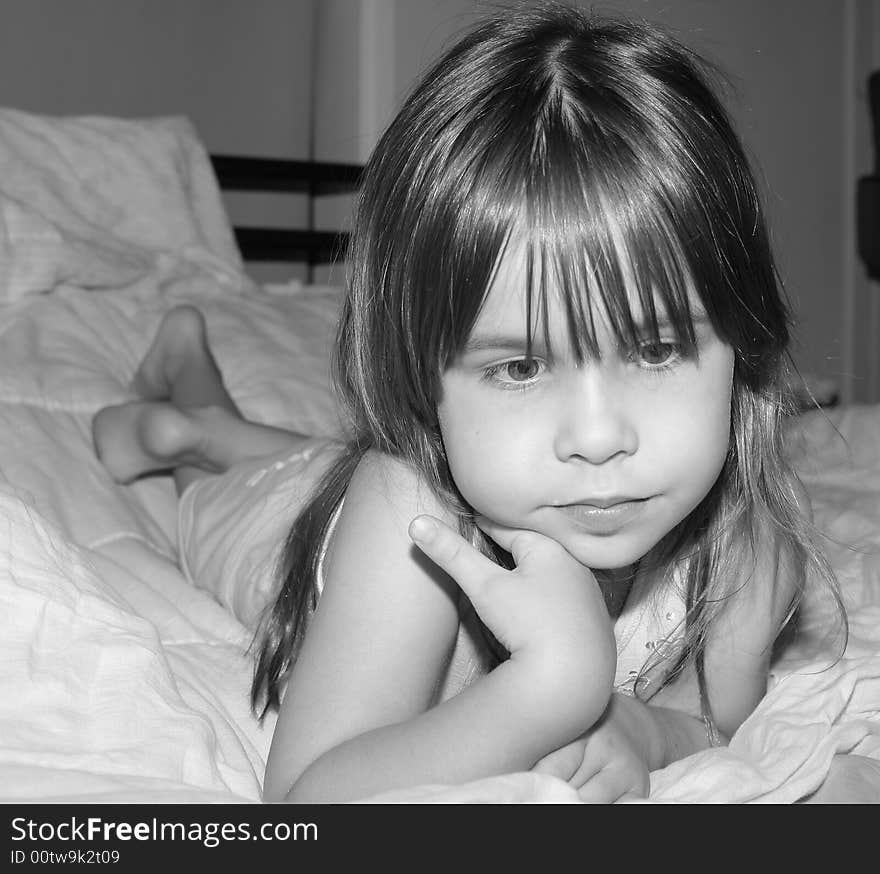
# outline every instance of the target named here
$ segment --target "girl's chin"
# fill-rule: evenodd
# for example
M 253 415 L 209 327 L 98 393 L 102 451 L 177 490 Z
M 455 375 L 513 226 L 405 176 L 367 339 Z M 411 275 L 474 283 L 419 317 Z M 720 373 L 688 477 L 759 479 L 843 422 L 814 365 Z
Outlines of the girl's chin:
M 615 537 L 597 538 L 590 538 L 591 543 L 583 543 L 582 538 L 557 540 L 580 564 L 593 570 L 613 571 L 628 568 L 643 558 L 652 548 L 653 544 L 643 545 L 626 542 L 626 538 L 620 535 Z
M 550 524 L 541 524 L 541 520 L 528 519 L 522 520 L 508 520 L 498 523 L 510 528 L 533 531 L 559 543 L 570 555 L 583 565 L 593 570 L 615 571 L 630 567 L 644 557 L 656 544 L 652 542 L 644 542 L 646 538 L 633 536 L 634 531 L 619 531 L 601 536 L 581 531 L 571 531 L 569 527 Z

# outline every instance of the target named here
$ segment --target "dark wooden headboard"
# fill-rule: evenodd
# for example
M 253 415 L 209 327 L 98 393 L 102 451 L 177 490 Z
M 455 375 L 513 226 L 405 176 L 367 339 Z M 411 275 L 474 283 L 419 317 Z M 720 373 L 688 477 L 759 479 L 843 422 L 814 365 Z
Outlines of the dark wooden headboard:
M 871 74 L 868 79 L 869 106 L 873 136 L 874 160 L 874 174 L 859 178 L 857 186 L 857 216 L 858 250 L 870 278 L 880 281 L 880 68 Z
M 342 260 L 349 236 L 345 231 L 314 230 L 314 200 L 317 196 L 355 192 L 358 188 L 362 167 L 355 164 L 307 161 L 211 154 L 211 160 L 222 191 L 233 191 L 305 194 L 308 198 L 308 214 L 307 227 L 300 229 L 267 227 L 235 226 L 234 231 L 239 248 L 245 261 L 300 262 L 311 266 Z

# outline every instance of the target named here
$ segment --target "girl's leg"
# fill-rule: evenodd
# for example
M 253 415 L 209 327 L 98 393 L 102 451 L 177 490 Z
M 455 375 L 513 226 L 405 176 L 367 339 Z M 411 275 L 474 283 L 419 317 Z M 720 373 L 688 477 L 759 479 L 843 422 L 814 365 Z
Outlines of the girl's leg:
M 178 490 L 182 492 L 190 482 L 208 475 L 222 472 L 238 462 L 286 450 L 295 451 L 306 443 L 308 438 L 292 432 L 248 421 L 220 407 L 194 407 L 182 410 L 169 401 L 135 401 L 101 409 L 93 419 L 92 428 L 96 454 L 117 482 L 127 483 L 145 474 L 172 470 Z
M 104 408 L 93 419 L 93 435 L 97 454 L 116 480 L 127 483 L 143 474 L 172 469 L 179 492 L 194 480 L 223 470 L 240 461 L 302 446 L 308 438 L 300 434 L 245 420 L 225 388 L 221 373 L 208 344 L 204 319 L 199 311 L 189 306 L 180 306 L 166 314 L 135 377 L 133 386 L 146 399 Z

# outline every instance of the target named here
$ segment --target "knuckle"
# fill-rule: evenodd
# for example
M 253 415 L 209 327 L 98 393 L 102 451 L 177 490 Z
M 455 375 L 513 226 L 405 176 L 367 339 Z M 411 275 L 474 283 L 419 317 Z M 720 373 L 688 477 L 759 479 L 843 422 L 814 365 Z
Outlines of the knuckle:
M 458 563 L 462 557 L 463 552 L 461 542 L 451 537 L 449 538 L 444 537 L 442 548 L 443 553 L 447 560 L 452 563 Z

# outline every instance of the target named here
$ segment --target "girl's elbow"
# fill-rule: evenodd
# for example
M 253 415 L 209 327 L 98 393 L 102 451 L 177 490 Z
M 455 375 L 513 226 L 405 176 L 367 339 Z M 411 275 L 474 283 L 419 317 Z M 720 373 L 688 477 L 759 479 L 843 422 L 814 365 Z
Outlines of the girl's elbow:
M 273 762 L 271 755 L 266 769 L 262 794 L 262 803 L 286 803 L 299 800 L 296 796 L 302 794 L 303 786 L 303 777 L 308 770 L 308 766 L 303 770 L 299 769 L 295 772 L 279 767 L 280 762 Z
M 293 787 L 289 784 L 281 784 L 277 781 L 273 780 L 267 772 L 261 796 L 263 802 L 268 804 L 285 802 Z
M 328 769 L 320 759 L 307 767 L 292 779 L 288 775 L 283 779 L 273 780 L 267 779 L 263 794 L 263 803 L 310 804 L 340 803 L 355 800 L 357 780 L 353 773 L 351 779 L 339 780 L 339 769 Z
M 299 778 L 291 784 L 281 785 L 272 785 L 267 782 L 262 795 L 262 802 L 268 804 L 301 804 L 320 803 L 332 800 L 322 796 L 311 780 Z

